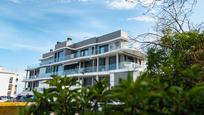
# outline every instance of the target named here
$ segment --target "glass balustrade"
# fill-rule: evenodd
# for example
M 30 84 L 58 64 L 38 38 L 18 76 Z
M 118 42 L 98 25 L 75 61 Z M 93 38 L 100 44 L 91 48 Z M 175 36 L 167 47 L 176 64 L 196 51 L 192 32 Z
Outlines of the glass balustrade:
M 40 78 L 49 77 L 53 75 L 59 75 L 63 76 L 65 75 L 80 74 L 95 72 L 97 72 L 97 67 L 95 66 L 89 66 L 91 67 L 78 68 L 70 69 L 62 71 L 55 72 L 45 73 L 40 73 L 40 74 L 36 76 L 32 76 L 29 78 L 27 79 L 31 79 Z M 135 70 L 141 67 L 142 66 L 134 62 L 121 62 L 119 64 L 118 63 L 118 69 L 122 69 Z M 117 66 L 116 68 L 117 64 L 115 63 L 107 65 L 102 65 L 98 66 L 98 71 L 101 72 L 105 71 L 116 70 L 117 68 Z
M 136 69 L 141 67 L 142 66 L 137 63 L 133 62 L 122 62 L 120 63 L 119 64 L 119 69 Z
M 116 64 L 115 63 L 113 64 L 109 64 L 109 70 L 115 70 L 116 68 Z
M 98 68 L 98 69 L 100 72 L 105 71 L 109 70 L 108 69 L 108 66 L 104 65 L 100 65 Z
M 79 73 L 79 69 L 78 68 L 74 69 L 64 70 L 64 75 L 77 74 Z
M 92 50 L 88 50 L 85 54 L 84 52 L 84 55 L 81 55 L 80 52 L 74 53 L 75 54 L 66 55 L 66 56 L 53 59 L 45 60 L 40 63 L 40 65 L 44 65 L 53 63 L 65 60 L 74 59 L 72 58 L 77 58 L 81 57 L 94 55 L 97 54 L 101 54 L 114 50 L 121 48 L 122 47 L 115 47 L 113 48 L 109 49 L 111 48 L 106 49 L 106 48 L 99 49 L 95 49 L 93 54 Z M 97 52 L 99 53 L 96 53 Z
M 96 67 L 95 66 L 91 66 L 89 67 L 81 68 L 81 72 L 84 73 L 82 72 L 87 73 L 92 72 L 96 72 Z
M 44 65 L 53 63 L 55 60 L 53 59 L 48 59 L 50 60 L 45 60 L 41 61 L 40 65 Z

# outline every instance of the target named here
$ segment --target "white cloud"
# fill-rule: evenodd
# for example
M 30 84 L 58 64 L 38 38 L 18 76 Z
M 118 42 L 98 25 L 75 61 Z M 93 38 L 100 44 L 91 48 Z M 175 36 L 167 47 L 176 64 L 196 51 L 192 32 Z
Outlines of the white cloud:
M 154 0 L 107 0 L 107 2 L 108 8 L 113 9 L 133 9 L 139 4 L 143 6 L 148 6 L 154 4 L 152 3 L 156 1 Z
M 129 21 L 141 21 L 150 22 L 155 21 L 155 19 L 149 16 L 144 15 L 142 16 L 138 16 L 126 19 Z
M 90 0 L 55 0 L 55 1 L 63 3 L 67 3 L 76 2 L 88 2 Z
M 108 0 L 107 2 L 108 8 L 113 9 L 134 9 L 137 4 L 139 3 L 134 0 Z
M 57 2 L 65 3 L 78 2 L 87 2 L 91 0 L 55 0 Z M 22 2 L 22 0 L 9 0 L 9 1 L 17 4 Z M 26 0 L 26 2 L 27 2 L 27 1 Z M 53 0 L 53 1 L 54 1 L 54 0 Z
M 5 49 L 13 51 L 20 50 L 29 50 L 39 52 L 44 52 L 48 50 L 49 48 L 49 44 L 50 44 L 49 40 L 40 40 L 40 41 L 33 38 L 34 39 L 27 39 L 32 36 L 27 35 L 19 30 L 19 29 L 15 27 L 11 24 L 0 22 L 0 32 L 1 30 L 0 39 L 0 49 Z
M 19 0 L 10 0 L 11 2 L 19 4 L 17 3 L 21 3 L 21 1 Z
M 141 0 L 140 2 L 144 5 L 150 5 L 155 1 L 153 0 Z

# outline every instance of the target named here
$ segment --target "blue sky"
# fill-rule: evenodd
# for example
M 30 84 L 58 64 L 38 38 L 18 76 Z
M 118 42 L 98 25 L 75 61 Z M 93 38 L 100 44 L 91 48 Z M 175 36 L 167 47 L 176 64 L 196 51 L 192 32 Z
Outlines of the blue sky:
M 0 0 L 0 66 L 3 66 L 12 71 L 19 73 L 23 78 L 25 73 L 24 71 L 28 65 L 39 63 L 38 60 L 44 52 L 49 51 L 49 49 L 54 47 L 54 44 L 58 41 L 64 41 L 67 37 L 71 37 L 75 43 L 76 42 L 92 37 L 98 36 L 114 31 L 121 29 L 128 32 L 132 36 L 134 36 L 146 32 L 151 31 L 154 22 L 151 18 L 147 16 L 143 16 L 144 9 L 140 5 L 136 4 L 131 4 L 124 1 L 126 0 Z M 194 22 L 198 23 L 204 20 L 204 14 L 201 12 L 204 11 L 203 4 L 204 6 L 204 1 L 198 0 L 198 3 L 192 16 Z M 147 2 L 152 0 L 146 0 Z

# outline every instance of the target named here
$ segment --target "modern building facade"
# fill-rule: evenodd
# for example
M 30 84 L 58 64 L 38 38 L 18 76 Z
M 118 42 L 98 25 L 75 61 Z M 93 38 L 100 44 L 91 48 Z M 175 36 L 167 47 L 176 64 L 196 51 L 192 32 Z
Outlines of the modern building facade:
M 0 66 L 0 96 L 4 96 L 15 97 L 16 95 L 17 83 L 18 79 L 17 78 L 17 74 L 14 74 L 16 73 L 6 71 L 3 67 Z
M 25 92 L 30 95 L 29 91 L 35 90 L 42 91 L 43 87 L 44 88 L 50 87 L 43 82 L 48 79 L 52 79 L 52 75 L 59 75 L 69 77 L 73 77 L 77 79 L 84 86 L 92 86 L 94 83 L 94 79 L 99 80 L 103 78 L 107 78 L 109 82 L 111 87 L 117 85 L 120 79 L 126 79 L 129 72 L 135 79 L 144 68 L 144 63 L 145 55 L 135 48 L 130 48 L 128 44 L 128 33 L 119 30 L 119 31 L 114 32 L 98 37 L 91 38 L 77 43 L 72 43 L 72 38 L 67 38 L 67 40 L 63 42 L 57 42 L 54 49 L 42 55 L 41 61 L 38 66 L 29 66 L 26 71 L 26 78 L 24 79 L 25 85 Z

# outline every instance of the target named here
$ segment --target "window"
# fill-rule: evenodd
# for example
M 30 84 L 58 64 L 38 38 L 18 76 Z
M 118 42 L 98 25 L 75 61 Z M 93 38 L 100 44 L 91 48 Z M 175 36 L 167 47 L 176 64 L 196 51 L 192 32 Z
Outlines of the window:
M 95 52 L 94 47 L 92 47 L 92 54 L 96 54 L 93 52 Z
M 100 46 L 99 49 L 99 53 L 103 53 L 108 52 L 108 44 L 106 45 Z
M 110 45 L 109 43 L 109 48 L 110 52 L 112 50 L 114 50 L 114 44 L 112 43 Z
M 88 49 L 83 49 L 85 50 L 81 50 L 80 55 L 81 56 L 87 56 L 88 54 Z
M 120 42 L 118 40 L 116 43 L 115 41 L 115 46 L 116 48 L 120 48 Z
M 7 96 L 11 96 L 11 91 L 8 91 L 7 94 Z
M 141 63 L 141 59 L 139 59 L 139 63 L 141 66 L 142 61 Z
M 10 77 L 9 82 L 9 83 L 13 83 L 13 77 Z
M 60 51 L 56 53 L 55 54 L 55 61 L 59 61 L 63 60 L 64 56 L 64 51 Z
M 53 67 L 49 66 L 47 67 L 46 68 L 46 73 L 51 73 L 52 72 L 52 68 Z
M 125 61 L 130 62 L 134 62 L 134 58 L 129 56 L 125 56 Z
M 112 70 L 116 69 L 116 56 L 111 56 L 113 57 L 109 57 L 109 69 Z
M 74 57 L 75 58 L 79 57 L 79 52 L 75 52 L 73 53 Z
M 84 67 L 85 65 L 84 72 L 93 72 L 94 70 L 93 66 L 91 65 L 93 65 L 93 61 L 87 61 L 83 64 L 85 64 Z
M 99 52 L 98 46 L 96 44 L 95 49 L 95 54 L 98 54 Z
M 65 52 L 62 51 L 58 52 L 58 57 L 60 62 L 64 57 L 64 53 Z
M 138 59 L 136 58 L 135 57 L 135 62 L 138 63 Z
M 134 58 L 129 56 L 128 57 L 128 62 L 134 62 Z
M 105 58 L 100 58 L 99 61 L 99 71 L 105 71 Z
M 9 84 L 8 89 L 8 90 L 12 90 L 12 84 Z

